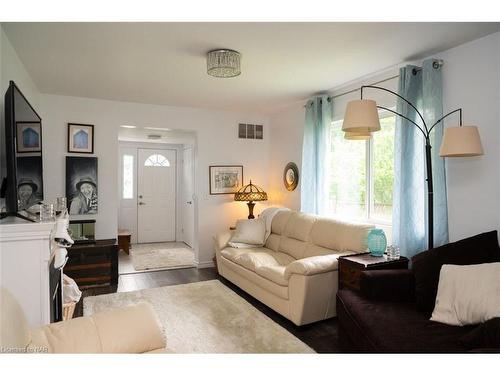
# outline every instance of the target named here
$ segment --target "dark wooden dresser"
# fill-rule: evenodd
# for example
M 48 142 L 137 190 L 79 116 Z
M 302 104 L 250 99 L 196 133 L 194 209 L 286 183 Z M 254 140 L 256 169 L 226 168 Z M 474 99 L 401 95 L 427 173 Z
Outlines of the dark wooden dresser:
M 391 259 L 387 259 L 386 255 L 379 257 L 370 256 L 370 253 L 364 253 L 339 257 L 339 268 L 338 272 L 339 278 L 339 289 L 343 289 L 345 288 L 357 291 L 360 291 L 360 281 L 361 273 L 366 270 L 398 269 L 407 269 L 409 260 L 405 257 L 401 257 L 397 260 Z
M 83 288 L 105 284 L 118 285 L 118 253 L 119 249 L 115 239 L 98 240 L 93 243 L 88 243 L 76 244 L 68 249 L 68 260 L 64 269 L 64 273 L 75 280 L 79 287 Z

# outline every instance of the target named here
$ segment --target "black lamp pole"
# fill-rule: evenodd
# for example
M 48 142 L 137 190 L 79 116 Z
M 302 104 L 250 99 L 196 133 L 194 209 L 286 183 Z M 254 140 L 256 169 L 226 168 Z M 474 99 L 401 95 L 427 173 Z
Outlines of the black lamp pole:
M 435 126 L 453 113 L 459 112 L 460 118 L 460 126 L 462 126 L 462 109 L 460 108 L 450 112 L 439 119 L 429 128 L 426 123 L 423 116 L 413 104 L 397 93 L 383 87 L 371 85 L 364 86 L 361 86 L 361 99 L 363 99 L 363 88 L 371 88 L 386 91 L 398 97 L 408 104 L 414 110 L 421 120 L 423 126 L 421 126 L 409 118 L 397 112 L 385 107 L 377 105 L 377 108 L 388 111 L 405 119 L 417 127 L 422 133 L 425 139 L 426 176 L 427 185 L 428 227 L 428 247 L 429 249 L 433 248 L 434 244 L 433 232 L 434 228 L 433 197 L 433 186 L 431 145 L 430 140 L 430 135 Z

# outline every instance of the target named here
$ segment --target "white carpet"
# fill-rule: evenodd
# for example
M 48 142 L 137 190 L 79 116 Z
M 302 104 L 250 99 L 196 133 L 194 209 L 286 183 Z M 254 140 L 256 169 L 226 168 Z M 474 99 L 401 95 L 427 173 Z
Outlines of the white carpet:
M 194 266 L 194 254 L 192 249 L 185 247 L 178 247 L 172 248 L 164 243 L 154 243 L 150 244 L 134 244 L 130 250 L 130 254 L 133 266 L 136 271 L 146 270 L 167 269 L 182 268 Z
M 106 309 L 125 306 L 142 301 L 146 301 L 152 304 L 164 328 L 167 341 L 167 348 L 174 353 L 315 353 L 311 348 L 259 311 L 249 303 L 217 280 L 207 281 L 128 292 L 84 297 L 84 315 L 89 315 Z

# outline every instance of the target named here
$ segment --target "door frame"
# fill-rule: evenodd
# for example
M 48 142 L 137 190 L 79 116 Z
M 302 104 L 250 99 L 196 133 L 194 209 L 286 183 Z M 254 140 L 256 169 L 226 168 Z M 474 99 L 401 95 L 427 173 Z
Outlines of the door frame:
M 181 196 L 179 201 L 180 219 L 181 223 L 180 224 L 180 240 L 185 243 L 185 244 L 194 248 L 195 240 L 195 205 L 196 189 L 195 180 L 196 176 L 195 169 L 195 149 L 194 145 L 182 145 L 181 150 L 181 154 L 180 163 L 182 166 L 181 170 L 179 174 L 181 175 L 183 180 L 179 186 L 179 191 Z M 186 241 L 186 232 L 184 227 L 185 221 L 185 204 L 184 193 L 182 189 L 184 184 L 184 172 L 186 164 L 185 163 L 185 153 L 188 149 L 191 155 L 191 171 L 190 169 L 192 188 L 192 194 L 189 199 L 191 200 L 193 213 L 192 214 L 192 221 L 190 230 L 191 234 L 191 246 Z
M 176 178 L 175 225 L 175 241 L 179 241 L 182 237 L 182 221 L 179 219 L 181 214 L 180 205 L 182 198 L 179 193 L 181 188 L 182 181 L 182 169 L 179 167 L 180 155 L 182 156 L 182 152 L 184 145 L 180 144 L 154 143 L 123 141 L 119 141 L 119 150 L 118 155 L 119 161 L 118 182 L 118 226 L 120 229 L 124 228 L 128 229 L 132 232 L 131 243 L 138 243 L 138 209 L 137 205 L 138 189 L 138 149 L 151 149 L 172 150 L 176 150 L 176 170 L 175 172 Z M 127 209 L 131 212 L 128 219 L 125 219 L 122 194 L 123 183 L 123 167 L 122 163 L 124 155 L 134 155 L 134 172 L 133 181 L 134 189 L 133 196 L 134 206 L 133 210 Z M 194 231 L 193 236 L 197 238 L 196 225 L 193 225 Z M 195 245 L 195 241 L 193 239 L 193 249 Z M 195 206 L 195 213 L 198 207 Z M 195 164 L 192 169 L 196 169 Z

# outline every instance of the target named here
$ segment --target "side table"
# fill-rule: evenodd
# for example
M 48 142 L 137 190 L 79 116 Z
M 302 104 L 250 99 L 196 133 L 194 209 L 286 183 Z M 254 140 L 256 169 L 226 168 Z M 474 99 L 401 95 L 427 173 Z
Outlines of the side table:
M 339 282 L 339 289 L 345 289 L 343 288 L 359 291 L 360 289 L 360 283 L 361 273 L 366 270 L 400 269 L 407 269 L 409 260 L 405 257 L 401 257 L 398 259 L 388 259 L 386 255 L 379 257 L 370 256 L 370 253 L 362 253 L 345 256 L 338 257 L 339 266 L 338 270 Z

